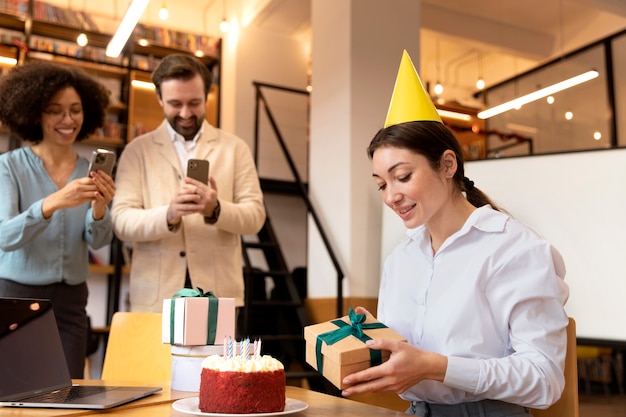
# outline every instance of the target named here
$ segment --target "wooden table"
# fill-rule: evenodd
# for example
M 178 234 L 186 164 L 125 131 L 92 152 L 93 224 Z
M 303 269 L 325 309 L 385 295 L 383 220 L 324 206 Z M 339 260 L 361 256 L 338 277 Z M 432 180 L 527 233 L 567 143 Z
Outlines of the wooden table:
M 35 417 L 92 416 L 97 415 L 135 417 L 185 417 L 191 415 L 176 411 L 172 407 L 172 403 L 177 399 L 196 396 L 197 393 L 174 391 L 167 388 L 161 392 L 150 396 L 146 398 L 104 411 L 84 410 L 70 410 L 0 407 L 0 417 Z M 407 416 L 404 413 L 370 405 L 293 386 L 286 386 L 286 397 L 306 402 L 309 406 L 306 410 L 293 414 L 294 417 L 316 417 L 320 416 L 339 417 L 386 416 Z M 88 383 L 97 383 L 100 381 L 78 381 Z

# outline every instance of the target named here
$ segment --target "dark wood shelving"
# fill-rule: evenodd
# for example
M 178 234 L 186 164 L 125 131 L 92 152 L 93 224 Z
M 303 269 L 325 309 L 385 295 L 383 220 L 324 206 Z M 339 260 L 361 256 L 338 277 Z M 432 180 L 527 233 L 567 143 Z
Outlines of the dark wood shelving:
M 103 147 L 122 148 L 125 144 L 124 140 L 120 138 L 114 138 L 95 136 L 91 136 L 81 142 L 79 142 L 84 144 L 91 145 L 99 147 Z
M 30 19 L 26 13 L 16 14 L 9 10 L 0 10 L 0 30 L 3 34 L 4 44 L 0 43 L 0 55 L 16 58 L 18 65 L 30 59 L 60 62 L 80 67 L 101 80 L 112 93 L 113 101 L 108 109 L 107 124 L 98 133 L 79 143 L 95 147 L 113 148 L 119 155 L 127 141 L 132 139 L 139 126 L 143 131 L 162 121 L 163 113 L 153 92 L 144 93 L 130 86 L 133 79 L 150 80 L 149 75 L 161 58 L 173 53 L 191 53 L 196 52 L 173 45 L 161 45 L 152 39 L 147 46 L 140 46 L 137 33 L 132 35 L 120 58 L 107 58 L 104 51 L 112 36 L 76 26 L 75 16 L 68 15 L 68 9 L 55 15 L 64 21 L 40 20 L 43 14 L 33 13 L 38 19 Z M 121 242 L 115 238 L 111 244 L 111 264 L 103 265 L 90 264 L 90 273 L 108 276 L 109 295 L 107 310 L 107 320 L 111 319 L 112 315 L 119 307 L 119 299 L 122 276 L 130 273 L 130 265 L 122 265 Z M 218 64 L 221 57 L 221 40 L 188 33 L 189 38 L 196 36 L 205 41 L 212 41 L 210 48 L 205 48 L 205 54 L 209 49 L 212 53 L 198 58 L 211 69 Z M 215 85 L 211 90 L 214 98 L 212 112 L 207 112 L 210 121 L 217 125 L 217 120 L 211 120 L 210 115 L 217 119 L 219 98 L 219 86 Z M 75 43 L 79 33 L 86 33 L 89 45 L 81 48 Z M 133 64 L 133 57 L 137 57 L 136 61 L 146 69 Z M 177 33 L 183 39 L 185 34 Z M 119 133 L 123 138 L 114 137 Z M 14 35 L 20 39 L 13 40 Z M 132 127 L 127 125 L 132 121 Z

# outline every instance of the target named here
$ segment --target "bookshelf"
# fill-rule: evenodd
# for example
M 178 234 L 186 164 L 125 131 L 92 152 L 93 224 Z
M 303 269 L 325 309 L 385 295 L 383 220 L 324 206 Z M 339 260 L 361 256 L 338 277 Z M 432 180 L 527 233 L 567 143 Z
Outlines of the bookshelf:
M 30 60 L 47 60 L 80 67 L 103 83 L 111 93 L 111 104 L 108 109 L 104 127 L 94 135 L 81 143 L 89 146 L 109 148 L 121 153 L 125 144 L 137 135 L 157 127 L 164 117 L 154 91 L 132 87 L 132 80 L 149 82 L 151 72 L 165 55 L 176 53 L 192 53 L 213 72 L 215 80 L 207 101 L 207 120 L 215 126 L 219 126 L 219 73 L 221 54 L 221 38 L 193 34 L 142 25 L 137 26 L 120 57 L 112 58 L 105 56 L 106 47 L 113 34 L 101 33 L 97 23 L 85 13 L 61 8 L 38 0 L 32 2 L 33 8 L 29 11 L 29 0 L 0 0 L 0 57 L 15 59 L 19 65 Z M 110 261 L 106 264 L 90 264 L 91 274 L 108 276 L 108 303 L 107 320 L 117 311 L 121 287 L 122 275 L 129 276 L 130 268 L 123 255 L 123 243 L 114 239 L 111 245 Z M 88 45 L 80 47 L 75 43 L 79 33 L 85 33 L 89 40 Z M 0 59 L 0 72 L 10 69 L 13 64 L 3 64 Z

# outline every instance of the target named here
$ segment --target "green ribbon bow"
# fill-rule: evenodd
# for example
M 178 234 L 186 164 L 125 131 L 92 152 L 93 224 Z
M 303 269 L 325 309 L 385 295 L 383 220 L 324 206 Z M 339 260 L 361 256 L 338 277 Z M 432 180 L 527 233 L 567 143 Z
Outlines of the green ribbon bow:
M 199 287 L 196 289 L 188 288 L 184 288 L 176 292 L 173 296 L 174 298 L 179 297 L 207 297 L 209 303 L 208 314 L 207 345 L 211 345 L 215 344 L 216 332 L 218 317 L 218 311 L 219 299 L 214 293 L 210 291 L 206 293 Z M 174 327 L 175 303 L 173 299 L 170 305 L 170 343 L 174 344 Z
M 372 338 L 363 333 L 363 329 L 376 329 L 388 327 L 379 322 L 365 324 L 366 316 L 363 314 L 356 314 L 352 308 L 350 308 L 348 314 L 350 320 L 350 324 L 340 319 L 330 321 L 340 328 L 324 333 L 317 336 L 316 343 L 316 354 L 317 368 L 319 373 L 323 374 L 323 365 L 321 349 L 324 342 L 329 346 L 351 335 L 362 341 L 364 343 Z M 382 354 L 380 350 L 370 349 L 370 362 L 371 366 L 382 364 Z

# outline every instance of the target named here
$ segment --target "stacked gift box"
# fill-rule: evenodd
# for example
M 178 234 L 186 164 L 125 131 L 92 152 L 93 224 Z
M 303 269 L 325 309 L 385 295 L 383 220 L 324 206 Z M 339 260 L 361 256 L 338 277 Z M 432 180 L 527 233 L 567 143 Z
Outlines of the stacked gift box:
M 211 292 L 205 293 L 201 290 L 183 289 L 175 294 L 173 298 L 163 300 L 162 323 L 162 343 L 172 344 L 172 389 L 184 391 L 198 391 L 201 371 L 201 363 L 204 358 L 213 354 L 222 354 L 226 340 L 231 340 L 235 335 L 236 316 L 234 298 L 226 298 L 218 297 Z

